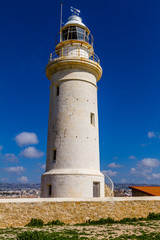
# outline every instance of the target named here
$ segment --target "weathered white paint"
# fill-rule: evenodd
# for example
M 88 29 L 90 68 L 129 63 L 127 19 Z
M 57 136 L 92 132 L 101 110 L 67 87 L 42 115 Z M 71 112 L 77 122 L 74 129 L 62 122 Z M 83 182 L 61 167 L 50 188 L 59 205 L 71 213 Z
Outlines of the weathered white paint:
M 90 49 L 86 47 L 82 47 L 81 43 L 71 46 L 69 41 L 63 46 L 64 49 L 69 49 L 68 55 L 64 58 L 60 56 L 60 60 L 53 61 L 48 64 L 46 70 L 46 74 L 51 81 L 48 132 L 46 171 L 42 176 L 41 189 L 41 197 L 49 197 L 49 189 L 48 185 L 52 185 L 52 192 L 51 197 L 62 197 L 89 198 L 93 197 L 93 182 L 100 182 L 100 197 L 104 197 L 104 175 L 100 172 L 99 159 L 99 146 L 98 123 L 97 100 L 97 82 L 101 76 L 102 70 L 98 63 L 88 59 L 90 54 Z M 80 51 L 85 53 L 85 58 L 83 59 L 75 54 L 75 51 Z M 91 123 L 91 113 L 95 114 L 95 127 Z M 53 149 L 56 149 L 56 162 L 52 162 L 53 156 Z M 59 96 L 55 95 L 59 86 Z

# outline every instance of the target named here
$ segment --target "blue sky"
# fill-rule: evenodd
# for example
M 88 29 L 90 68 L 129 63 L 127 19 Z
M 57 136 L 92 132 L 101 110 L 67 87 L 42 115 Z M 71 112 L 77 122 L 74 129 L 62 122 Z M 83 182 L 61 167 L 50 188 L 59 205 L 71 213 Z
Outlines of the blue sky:
M 103 70 L 103 75 L 98 84 L 99 122 L 101 169 L 112 178 L 113 182 L 132 183 L 153 183 L 158 184 L 160 180 L 160 113 L 159 109 L 160 103 L 160 24 L 160 0 L 138 0 L 131 1 L 125 0 L 86 0 L 64 0 L 64 7 L 63 22 L 65 23 L 70 15 L 70 6 L 80 9 L 83 22 L 87 25 L 94 37 L 94 45 L 95 53 L 99 56 Z M 40 182 L 40 176 L 44 171 L 47 137 L 47 133 L 49 98 L 49 87 L 50 83 L 45 76 L 45 68 L 50 52 L 54 51 L 55 37 L 59 30 L 60 8 L 60 0 L 0 0 L 0 20 L 1 24 L 0 41 L 0 79 L 1 83 L 0 92 L 0 107 L 1 111 L 0 124 L 0 182 Z

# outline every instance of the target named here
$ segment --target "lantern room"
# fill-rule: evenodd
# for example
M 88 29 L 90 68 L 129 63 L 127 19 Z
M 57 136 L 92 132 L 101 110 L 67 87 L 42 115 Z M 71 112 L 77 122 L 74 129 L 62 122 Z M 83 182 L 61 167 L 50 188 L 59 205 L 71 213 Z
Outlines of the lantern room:
M 87 26 L 83 23 L 81 18 L 79 15 L 80 11 L 77 9 L 71 7 L 71 11 L 74 13 L 68 18 L 68 20 L 64 26 L 61 25 L 60 30 L 56 37 L 55 46 L 55 52 L 51 53 L 50 55 L 49 62 L 53 61 L 54 59 L 67 57 L 68 58 L 72 57 L 89 59 L 94 61 L 98 63 L 99 65 L 100 61 L 98 57 L 94 52 L 93 45 L 93 37 L 90 32 L 90 31 Z
M 62 41 L 71 40 L 77 40 L 84 41 L 88 43 L 90 42 L 90 37 L 91 39 L 91 44 L 93 44 L 93 38 L 90 34 L 90 32 L 88 28 L 82 23 L 82 19 L 78 16 L 77 15 L 73 15 L 69 17 L 68 21 L 65 25 L 61 30 L 61 39 Z
M 78 14 L 74 12 L 73 15 L 68 18 L 68 22 L 62 27 L 61 26 L 60 32 L 56 37 L 56 46 L 55 51 L 56 49 L 56 54 L 60 57 L 67 57 L 65 56 L 71 57 L 69 56 L 75 57 L 90 58 L 95 55 L 94 54 L 93 45 L 93 36 L 91 35 L 89 30 L 82 21 Z

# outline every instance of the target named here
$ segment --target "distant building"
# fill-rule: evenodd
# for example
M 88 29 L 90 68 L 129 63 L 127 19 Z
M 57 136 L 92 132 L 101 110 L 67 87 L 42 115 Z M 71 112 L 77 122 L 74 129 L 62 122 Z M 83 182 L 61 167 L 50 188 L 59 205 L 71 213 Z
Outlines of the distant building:
M 132 189 L 132 196 L 160 196 L 160 186 L 130 186 L 128 187 Z

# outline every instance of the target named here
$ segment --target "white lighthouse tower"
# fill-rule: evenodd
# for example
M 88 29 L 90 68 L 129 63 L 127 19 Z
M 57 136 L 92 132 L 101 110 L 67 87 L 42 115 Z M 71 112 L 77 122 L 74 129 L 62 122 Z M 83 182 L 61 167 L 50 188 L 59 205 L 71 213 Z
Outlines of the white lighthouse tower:
M 94 52 L 93 45 L 93 38 L 88 28 L 83 24 L 78 11 L 72 8 L 73 15 L 69 17 L 68 21 L 60 30 L 60 41 L 56 43 L 55 52 L 50 55 L 49 63 L 46 67 L 46 72 L 47 78 L 51 81 L 50 90 L 50 97 L 47 150 L 46 170 L 41 179 L 41 197 L 83 198 L 104 197 L 104 175 L 100 172 L 99 149 L 99 140 L 97 102 L 97 82 L 101 79 L 102 71 L 98 58 Z

